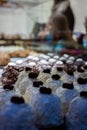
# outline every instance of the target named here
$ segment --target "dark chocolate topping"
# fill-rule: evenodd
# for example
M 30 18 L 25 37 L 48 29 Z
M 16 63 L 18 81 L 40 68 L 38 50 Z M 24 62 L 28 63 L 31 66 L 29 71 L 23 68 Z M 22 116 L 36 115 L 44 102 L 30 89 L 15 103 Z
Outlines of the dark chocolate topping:
M 87 82 L 86 78 L 81 78 L 81 77 L 77 79 L 77 83 L 80 84 L 86 84 Z
M 42 81 L 34 81 L 33 84 L 33 86 L 38 88 L 39 87 L 44 84 L 43 83 Z
M 8 90 L 13 90 L 14 88 L 14 86 L 12 85 L 5 85 L 4 84 L 3 89 Z
M 74 76 L 74 72 L 71 70 L 67 70 L 67 72 L 66 73 L 71 76 Z
M 37 75 L 39 74 L 33 72 L 29 73 L 29 78 L 34 79 L 35 79 L 39 76 Z
M 50 75 L 51 69 L 44 69 L 43 72 L 45 73 L 49 73 Z
M 87 65 L 85 65 L 84 68 L 85 69 L 87 70 Z
M 26 102 L 24 100 L 23 97 L 14 96 L 11 98 L 11 102 L 15 104 L 22 104 Z
M 57 71 L 61 71 L 59 72 L 63 71 L 63 68 L 62 67 L 57 67 Z
M 71 89 L 74 89 L 74 87 L 73 83 L 63 83 L 63 88 L 69 89 L 73 90 Z
M 79 66 L 77 69 L 78 72 L 83 73 L 84 71 L 84 69 Z
M 29 67 L 26 67 L 25 69 L 26 73 L 27 71 L 31 71 L 33 69 Z
M 49 88 L 43 87 L 40 88 L 40 93 L 42 94 L 46 94 L 50 95 L 52 92 L 53 91 Z
M 54 75 L 52 75 L 52 79 L 55 80 L 59 80 L 60 78 L 60 76 L 56 74 Z
M 80 92 L 80 97 L 86 97 L 87 99 L 87 91 L 84 91 Z

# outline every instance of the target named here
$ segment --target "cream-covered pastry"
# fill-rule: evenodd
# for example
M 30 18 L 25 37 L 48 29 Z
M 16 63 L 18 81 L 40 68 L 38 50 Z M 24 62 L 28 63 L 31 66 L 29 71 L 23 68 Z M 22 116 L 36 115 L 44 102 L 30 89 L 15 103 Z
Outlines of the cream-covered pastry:
M 70 103 L 77 95 L 78 97 L 78 94 L 76 90 L 74 88 L 73 83 L 64 83 L 63 86 L 57 89 L 56 94 L 60 99 L 62 104 L 62 108 L 64 115 L 66 114 L 69 108 Z
M 40 90 L 39 94 L 38 94 L 34 96 L 33 95 L 32 102 L 32 109 L 34 110 L 36 117 L 36 122 L 37 126 L 42 127 L 42 126 L 48 128 L 50 125 L 50 127 L 53 126 L 58 126 L 64 123 L 63 121 L 63 117 L 61 109 L 61 105 L 60 100 L 57 96 L 52 94 L 51 91 L 51 89 L 50 88 L 42 87 L 41 86 Z
M 29 105 L 25 103 L 23 98 L 19 96 L 14 96 L 10 99 L 12 100 L 7 101 L 7 102 L 3 108 L 0 113 L 0 130 L 5 130 L 3 129 L 10 130 L 30 130 L 28 129 L 33 130 L 37 130 L 37 128 L 35 126 L 35 120 L 34 113 Z
M 87 110 L 86 112 L 87 108 L 87 90 L 86 92 L 84 91 L 80 93 L 80 97 L 76 97 L 75 100 L 74 98 L 70 105 L 69 111 L 68 112 L 66 118 L 67 125 L 65 126 L 67 126 L 67 130 L 86 130 L 87 128 Z

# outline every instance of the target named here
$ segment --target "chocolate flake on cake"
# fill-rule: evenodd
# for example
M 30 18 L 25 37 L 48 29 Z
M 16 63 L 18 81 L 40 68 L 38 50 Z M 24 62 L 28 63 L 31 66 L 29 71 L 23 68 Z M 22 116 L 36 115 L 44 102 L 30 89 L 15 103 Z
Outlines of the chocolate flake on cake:
M 62 72 L 63 70 L 63 68 L 61 67 L 57 67 L 57 71 Z
M 74 87 L 73 83 L 63 83 L 63 88 L 70 89 L 74 89 Z
M 52 79 L 55 80 L 59 80 L 60 78 L 60 76 L 56 74 L 54 75 L 52 75 Z
M 87 65 L 84 65 L 84 69 L 87 70 Z
M 24 100 L 23 97 L 14 96 L 11 98 L 11 102 L 15 104 L 22 104 L 26 102 Z
M 33 84 L 34 87 L 38 88 L 43 85 L 43 82 L 41 81 L 34 81 Z
M 43 72 L 46 73 L 50 74 L 51 70 L 52 69 L 44 69 Z
M 39 76 L 37 75 L 39 74 L 33 72 L 29 73 L 29 76 L 28 74 L 29 78 L 34 79 L 35 79 Z
M 78 66 L 77 69 L 78 72 L 83 73 L 84 73 L 84 69 L 82 67 Z
M 53 91 L 49 88 L 43 87 L 40 88 L 40 93 L 42 94 L 46 94 L 50 95 L 52 92 Z
M 86 78 L 81 78 L 80 76 L 77 80 L 78 85 L 79 84 L 83 84 L 82 85 L 87 83 L 87 82 Z
M 28 67 L 25 68 L 26 73 L 28 71 L 32 71 L 32 68 Z
M 4 85 L 3 88 L 5 90 L 14 90 L 14 86 L 12 85 Z
M 80 97 L 86 97 L 87 99 L 87 91 L 84 91 L 80 92 Z

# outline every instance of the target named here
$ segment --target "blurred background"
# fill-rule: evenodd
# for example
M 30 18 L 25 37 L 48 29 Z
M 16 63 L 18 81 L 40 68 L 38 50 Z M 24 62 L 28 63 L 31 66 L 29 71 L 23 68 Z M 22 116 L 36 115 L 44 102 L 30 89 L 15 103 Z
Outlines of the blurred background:
M 19 55 L 20 52 L 22 56 L 24 53 L 20 51 L 25 51 L 28 55 L 27 51 L 34 51 L 43 52 L 68 53 L 74 55 L 86 53 L 87 49 L 87 38 L 86 34 L 87 28 L 87 10 L 86 6 L 87 4 L 87 0 L 38 0 L 0 0 L 0 52 L 15 53 Z M 69 28 L 69 30 L 63 29 L 61 31 L 58 27 L 56 35 L 53 31 L 53 24 L 58 20 L 51 20 L 52 17 L 56 15 L 61 15 L 59 14 L 63 14 L 66 18 L 68 22 Z M 67 34 L 71 35 L 73 39 L 76 43 L 74 47 L 72 47 L 73 43 L 73 41 L 69 39 L 68 40 L 69 36 Z M 49 22 L 52 27 L 51 31 L 47 31 L 50 29 L 47 30 Z M 46 31 L 45 32 L 48 37 L 44 37 L 44 30 Z M 64 30 L 65 32 L 67 36 L 63 36 Z M 16 58 L 17 56 L 18 55 L 13 54 Z M 53 35 L 47 35 L 51 33 Z M 64 45 L 68 45 L 70 47 L 68 47 Z M 60 41 L 63 40 L 63 42 Z M 58 35 L 60 34 L 61 36 Z

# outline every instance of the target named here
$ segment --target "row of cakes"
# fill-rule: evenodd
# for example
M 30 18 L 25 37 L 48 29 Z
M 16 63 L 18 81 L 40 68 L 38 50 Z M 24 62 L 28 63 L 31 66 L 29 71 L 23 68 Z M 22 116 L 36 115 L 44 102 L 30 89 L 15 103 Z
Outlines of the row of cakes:
M 37 52 L 31 50 L 25 49 L 22 47 L 14 46 L 16 47 L 12 46 L 7 46 L 9 47 L 0 47 L 0 66 L 6 66 L 9 62 L 15 58 L 25 58 L 31 54 L 33 53 L 38 54 Z
M 86 123 L 87 125 L 86 118 L 86 111 L 85 111 L 87 107 L 87 62 L 86 62 L 81 59 L 75 59 L 75 58 L 68 55 L 58 56 L 59 55 L 50 54 L 46 55 L 42 54 L 37 57 L 33 56 L 28 56 L 26 60 L 25 61 L 18 64 L 10 63 L 4 69 L 4 71 L 2 75 L 2 83 L 4 87 L 4 88 L 9 89 L 7 88 L 11 89 L 12 85 L 13 87 L 14 85 L 15 93 L 19 95 L 24 99 L 26 104 L 30 107 L 32 108 L 35 117 L 33 118 L 35 119 L 34 126 L 40 129 L 44 128 L 50 128 L 50 127 L 54 129 L 54 127 L 60 129 L 65 129 L 65 127 L 69 130 L 74 130 L 72 129 L 79 130 L 86 130 L 87 128 Z M 11 102 L 16 102 L 16 104 L 21 104 L 19 99 L 16 95 L 16 97 L 11 98 L 10 106 L 8 102 L 8 109 L 5 109 L 7 113 L 10 108 Z M 5 100 L 3 101 L 3 97 L 1 102 L 4 102 L 3 104 L 5 104 Z M 4 105 L 0 105 L 2 106 L 6 108 L 6 106 Z M 1 117 L 5 118 L 5 114 Z M 16 114 L 15 118 L 19 118 Z M 8 96 L 7 96 L 6 100 L 10 97 Z M 10 94 L 5 94 L 8 95 L 12 95 Z M 83 123 L 80 121 L 83 120 Z M 10 114 L 7 114 L 10 116 L 11 112 Z M 15 76 L 15 81 L 14 79 Z M 2 114 L 2 109 L 1 112 Z M 65 117 L 66 119 L 63 118 Z

